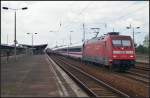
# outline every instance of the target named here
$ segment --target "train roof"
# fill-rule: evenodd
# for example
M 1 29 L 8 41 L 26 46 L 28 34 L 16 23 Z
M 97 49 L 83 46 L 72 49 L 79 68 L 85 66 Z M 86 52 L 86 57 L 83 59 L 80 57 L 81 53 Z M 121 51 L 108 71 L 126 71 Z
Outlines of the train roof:
M 130 36 L 125 35 L 113 36 L 115 35 L 110 35 L 110 37 L 117 38 L 117 37 L 120 38 L 118 37 L 123 38 L 130 38 Z
M 96 41 L 105 39 L 106 37 L 117 38 L 122 38 L 131 39 L 131 37 L 126 35 L 119 35 L 119 32 L 108 32 L 108 33 L 103 35 L 103 36 L 93 38 L 86 41 L 84 42 L 86 43 L 90 43 L 88 42 L 92 43 L 90 42 L 96 42 Z

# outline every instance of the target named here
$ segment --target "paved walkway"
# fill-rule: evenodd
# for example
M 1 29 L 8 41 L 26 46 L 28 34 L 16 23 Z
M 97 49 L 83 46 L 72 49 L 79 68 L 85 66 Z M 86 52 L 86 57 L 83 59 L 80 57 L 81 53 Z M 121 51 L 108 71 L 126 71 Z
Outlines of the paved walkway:
M 75 97 L 77 96 L 68 84 L 64 81 L 63 81 L 62 77 L 56 77 L 55 72 L 53 67 L 52 69 L 52 62 L 51 64 L 46 55 L 37 55 L 33 56 L 23 56 L 19 58 L 18 59 L 16 63 L 14 60 L 11 60 L 7 63 L 1 63 L 1 94 L 2 98 L 4 96 L 8 97 L 11 96 L 17 97 L 18 96 L 28 97 L 26 96 L 33 97 L 62 97 L 66 96 Z M 59 82 L 57 78 L 61 78 Z M 64 88 L 60 87 L 63 85 Z M 63 89 L 67 90 L 65 91 L 65 93 Z M 61 81 L 61 85 L 60 83 Z

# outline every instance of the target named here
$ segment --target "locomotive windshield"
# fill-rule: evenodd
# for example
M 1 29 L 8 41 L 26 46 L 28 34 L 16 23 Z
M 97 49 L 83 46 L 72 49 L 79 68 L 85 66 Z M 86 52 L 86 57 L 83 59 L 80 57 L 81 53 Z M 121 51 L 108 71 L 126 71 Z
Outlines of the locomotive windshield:
M 113 47 L 114 46 L 131 46 L 131 44 L 130 40 L 112 40 Z
M 125 46 L 131 46 L 130 40 L 122 40 L 122 45 Z

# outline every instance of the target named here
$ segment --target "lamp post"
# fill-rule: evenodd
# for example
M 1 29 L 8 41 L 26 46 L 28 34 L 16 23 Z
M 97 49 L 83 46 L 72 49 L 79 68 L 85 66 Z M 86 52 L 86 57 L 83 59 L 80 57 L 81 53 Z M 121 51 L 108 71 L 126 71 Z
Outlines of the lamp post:
M 133 27 L 130 23 L 130 26 L 125 27 L 128 29 L 132 29 L 132 32 L 133 44 L 135 46 L 134 42 L 135 42 L 134 38 L 135 40 L 134 35 L 135 37 L 135 29 L 139 29 L 141 27 Z
M 31 35 L 32 43 L 32 52 L 33 50 L 33 45 L 34 39 L 33 38 L 34 34 L 39 34 L 37 33 L 28 33 L 26 34 L 31 34 L 32 36 Z
M 20 9 L 15 9 L 7 7 L 1 7 L 5 10 L 10 10 L 8 9 L 13 10 L 14 10 L 14 42 L 15 46 L 14 50 L 15 60 L 16 62 L 16 46 L 17 42 L 16 37 L 16 11 L 19 10 L 24 10 L 29 9 L 27 7 L 19 8 Z
M 84 44 L 85 38 L 85 26 L 83 22 L 83 37 L 82 41 Z

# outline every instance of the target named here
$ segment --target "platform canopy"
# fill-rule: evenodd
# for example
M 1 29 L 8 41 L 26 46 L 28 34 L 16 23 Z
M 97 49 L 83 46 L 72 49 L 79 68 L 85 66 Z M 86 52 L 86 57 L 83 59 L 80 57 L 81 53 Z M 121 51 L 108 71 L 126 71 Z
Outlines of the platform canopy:
M 31 46 L 33 45 L 20 44 L 19 46 L 30 48 L 41 49 L 45 49 L 47 46 L 47 44 L 35 45 Z
M 14 49 L 16 47 L 13 45 L 1 44 L 0 45 L 0 49 Z M 17 49 L 23 49 L 25 47 L 16 46 Z
M 20 44 L 19 46 L 24 47 L 30 49 L 32 49 L 34 54 L 39 54 L 44 53 L 44 51 L 47 46 L 47 44 L 35 45 L 31 46 L 33 45 Z

